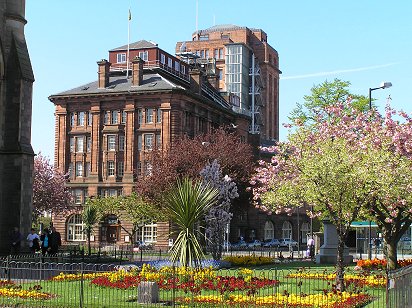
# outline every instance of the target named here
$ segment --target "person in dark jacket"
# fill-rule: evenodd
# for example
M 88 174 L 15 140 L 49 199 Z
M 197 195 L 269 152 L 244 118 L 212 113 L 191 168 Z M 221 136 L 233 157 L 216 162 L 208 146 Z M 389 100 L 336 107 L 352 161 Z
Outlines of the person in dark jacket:
M 40 237 L 41 243 L 41 247 L 42 255 L 44 255 L 47 253 L 45 252 L 50 253 L 51 249 L 50 243 L 51 244 L 49 231 L 46 227 L 43 231 L 42 235 Z
M 49 234 L 50 240 L 50 245 L 51 249 L 50 252 L 51 254 L 55 254 L 57 253 L 59 248 L 61 245 L 61 236 L 59 232 L 58 231 L 57 232 L 55 227 L 51 227 L 51 233 Z

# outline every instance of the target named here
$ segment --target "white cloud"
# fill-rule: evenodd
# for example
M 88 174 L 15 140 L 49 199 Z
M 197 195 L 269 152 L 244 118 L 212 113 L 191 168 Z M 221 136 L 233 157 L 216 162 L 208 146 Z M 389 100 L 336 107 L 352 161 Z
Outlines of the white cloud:
M 308 74 L 299 75 L 291 76 L 281 76 L 280 80 L 281 79 L 283 80 L 294 79 L 302 79 L 307 78 L 318 77 L 334 75 L 346 73 L 350 73 L 364 71 L 378 69 L 388 67 L 399 63 L 395 62 L 392 62 L 394 63 L 389 63 L 380 65 L 370 66 L 357 68 L 349 69 L 344 69 L 332 71 L 320 72 Z

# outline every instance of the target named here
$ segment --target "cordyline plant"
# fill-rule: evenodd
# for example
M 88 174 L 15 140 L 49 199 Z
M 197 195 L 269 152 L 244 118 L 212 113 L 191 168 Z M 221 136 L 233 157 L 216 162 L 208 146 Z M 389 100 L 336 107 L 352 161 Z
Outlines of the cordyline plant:
M 64 212 L 70 208 L 72 201 L 72 196 L 69 189 L 65 186 L 66 180 L 65 175 L 60 172 L 51 165 L 49 159 L 39 153 L 39 154 L 35 156 L 34 163 L 33 194 L 33 217 L 37 217 L 44 212 Z
M 390 254 L 396 251 L 396 244 L 403 232 L 411 225 L 411 211 L 409 177 L 412 166 L 409 153 L 410 147 L 408 143 L 412 139 L 411 120 L 403 113 L 399 113 L 404 119 L 403 124 L 392 120 L 393 110 L 389 109 L 384 118 L 374 110 L 367 113 L 356 110 L 347 103 L 338 103 L 324 108 L 317 118 L 313 126 L 307 127 L 298 122 L 293 126 L 297 129 L 289 136 L 288 141 L 266 150 L 274 153 L 270 163 L 261 162 L 256 174 L 251 181 L 253 187 L 254 199 L 259 207 L 268 211 L 282 211 L 291 212 L 294 207 L 300 206 L 304 203 L 313 206 L 314 212 L 309 215 L 317 215 L 331 220 L 336 227 L 338 235 L 337 285 L 342 291 L 344 287 L 343 278 L 344 262 L 343 264 L 344 243 L 348 235 L 350 224 L 359 217 L 373 216 L 381 229 Z M 397 257 L 392 255 L 388 261 Z
M 214 188 L 207 184 L 198 181 L 198 182 L 186 178 L 181 181 L 179 179 L 176 186 L 169 191 L 165 196 L 164 200 L 169 214 L 170 219 L 177 227 L 177 237 L 173 245 L 170 250 L 170 258 L 172 262 L 179 261 L 181 265 L 186 267 L 194 265 L 196 267 L 200 266 L 200 263 L 204 256 L 203 250 L 198 240 L 202 233 L 197 227 L 200 222 L 207 211 L 216 203 L 219 192 Z
M 238 197 L 236 182 L 235 184 L 229 176 L 224 176 L 216 159 L 210 164 L 209 162 L 206 166 L 200 173 L 204 182 L 217 189 L 219 193 L 216 204 L 209 209 L 205 216 L 206 230 L 206 234 L 207 240 L 206 244 L 215 260 L 220 260 L 222 256 L 222 252 L 224 241 L 224 235 L 233 215 L 230 211 L 231 204 L 231 200 Z

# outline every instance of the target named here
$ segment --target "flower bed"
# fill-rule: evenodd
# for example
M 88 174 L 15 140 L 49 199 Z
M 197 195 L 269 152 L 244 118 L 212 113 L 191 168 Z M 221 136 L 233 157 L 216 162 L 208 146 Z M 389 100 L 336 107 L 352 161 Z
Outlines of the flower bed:
M 359 275 L 345 274 L 344 279 L 345 283 L 351 283 L 355 284 L 360 287 L 364 286 L 375 287 L 386 287 L 386 277 L 382 275 Z M 336 280 L 336 274 L 334 273 L 327 274 L 323 273 L 293 273 L 286 276 L 288 278 L 316 279 L 329 280 Z
M 44 300 L 51 299 L 57 296 L 49 293 L 41 292 L 42 286 L 38 285 L 31 287 L 27 290 L 24 290 L 21 285 L 17 285 L 10 281 L 0 280 L 0 296 L 10 298 L 34 299 L 39 299 Z
M 359 268 L 366 270 L 385 270 L 387 265 L 387 261 L 384 259 L 374 259 L 372 260 L 358 260 L 357 263 L 357 267 L 361 267 Z M 403 260 L 398 260 L 398 265 L 401 267 L 408 266 L 412 264 L 412 259 L 405 259 Z
M 188 297 L 184 297 L 178 298 L 178 301 L 183 304 L 191 304 L 195 303 L 210 304 L 211 306 L 220 305 L 226 306 L 231 305 L 240 305 L 250 307 L 259 307 L 263 306 L 274 307 L 311 307 L 350 308 L 361 307 L 368 303 L 372 300 L 371 296 L 362 293 L 338 292 L 325 293 L 307 295 L 287 294 L 278 294 L 269 296 L 231 295 L 227 296 L 223 295 L 197 295 L 192 298 Z
M 260 256 L 251 255 L 249 256 L 232 256 L 224 257 L 223 260 L 229 262 L 234 266 L 256 266 L 263 265 L 272 264 L 274 263 L 274 259 L 272 258 Z

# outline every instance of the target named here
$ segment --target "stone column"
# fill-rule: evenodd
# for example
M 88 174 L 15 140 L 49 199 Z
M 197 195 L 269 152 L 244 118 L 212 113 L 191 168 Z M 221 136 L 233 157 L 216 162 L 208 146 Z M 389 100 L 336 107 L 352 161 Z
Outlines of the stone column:
M 324 230 L 324 244 L 320 248 L 320 253 L 316 257 L 316 263 L 321 264 L 329 263 L 334 264 L 338 263 L 337 262 L 338 236 L 336 227 L 328 220 L 323 220 Z M 347 264 L 353 261 L 353 257 L 349 253 L 349 248 L 345 246 L 344 255 L 344 262 Z

